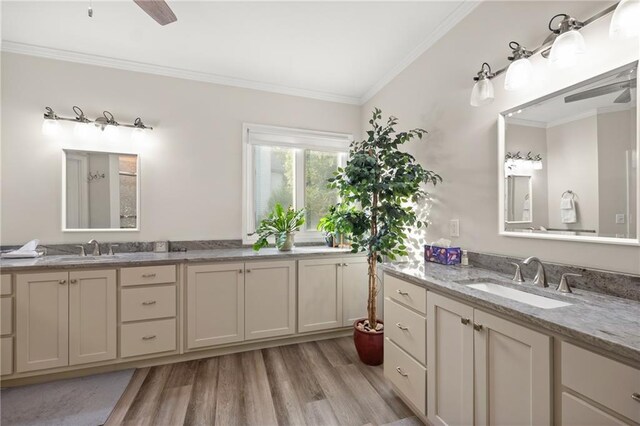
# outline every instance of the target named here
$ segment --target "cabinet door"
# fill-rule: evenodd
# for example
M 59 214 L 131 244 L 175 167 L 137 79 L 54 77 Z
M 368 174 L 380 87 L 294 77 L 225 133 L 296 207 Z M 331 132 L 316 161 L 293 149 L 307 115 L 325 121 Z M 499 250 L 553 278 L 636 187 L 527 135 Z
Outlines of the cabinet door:
M 342 265 L 343 306 L 343 326 L 352 326 L 355 321 L 367 317 L 368 281 L 368 264 L 366 258 L 344 258 Z
M 245 336 L 246 340 L 286 335 L 295 333 L 295 261 L 285 261 L 281 262 L 257 262 L 245 264 Z
M 17 274 L 16 307 L 16 361 L 17 371 L 21 372 L 65 366 L 68 364 L 68 272 L 54 272 L 53 273 Z
M 428 418 L 433 425 L 473 425 L 473 337 L 473 309 L 468 306 L 433 293 L 429 291 L 427 298 L 427 410 Z
M 98 271 L 75 271 L 69 273 L 69 364 L 74 365 L 115 359 L 117 345 L 116 336 L 117 322 L 116 283 L 116 270 L 100 270 Z
M 474 319 L 476 326 L 481 325 L 481 329 L 475 331 L 474 340 L 475 368 L 475 397 L 476 425 L 551 425 L 551 338 L 545 335 L 481 311 L 474 310 Z
M 342 316 L 342 298 L 341 259 L 332 259 L 302 260 L 298 262 L 298 332 L 304 332 L 322 330 L 341 327 L 343 323 Z
M 242 263 L 234 264 L 196 265 L 187 267 L 187 347 L 191 349 L 241 341 L 244 339 L 244 267 Z

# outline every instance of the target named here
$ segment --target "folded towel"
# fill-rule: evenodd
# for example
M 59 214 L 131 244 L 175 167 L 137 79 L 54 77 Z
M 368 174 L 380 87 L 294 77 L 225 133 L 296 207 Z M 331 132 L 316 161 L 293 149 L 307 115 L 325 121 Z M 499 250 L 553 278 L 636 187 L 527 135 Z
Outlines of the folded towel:
M 560 208 L 561 222 L 566 224 L 577 223 L 577 217 L 576 206 L 573 199 L 567 198 L 563 198 L 561 201 Z
M 3 254 L 2 255 L 3 258 L 35 258 L 41 255 L 36 251 L 36 249 L 40 242 L 38 239 L 35 239 L 30 241 L 20 248 Z

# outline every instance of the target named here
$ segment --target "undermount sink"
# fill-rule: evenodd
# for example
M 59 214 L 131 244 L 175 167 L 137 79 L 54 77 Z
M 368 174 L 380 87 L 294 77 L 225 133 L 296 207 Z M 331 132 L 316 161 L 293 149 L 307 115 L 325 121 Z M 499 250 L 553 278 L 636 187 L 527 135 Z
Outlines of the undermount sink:
M 473 288 L 482 291 L 530 305 L 536 307 L 544 309 L 551 309 L 569 306 L 572 304 L 541 296 L 518 290 L 498 284 L 490 282 L 476 282 L 478 283 L 467 284 L 467 287 Z

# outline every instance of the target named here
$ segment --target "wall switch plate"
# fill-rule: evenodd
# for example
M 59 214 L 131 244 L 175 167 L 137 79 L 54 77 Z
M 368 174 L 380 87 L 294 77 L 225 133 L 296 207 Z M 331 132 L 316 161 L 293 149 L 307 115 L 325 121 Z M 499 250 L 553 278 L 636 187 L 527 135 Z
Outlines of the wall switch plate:
M 625 214 L 616 214 L 615 216 L 616 224 L 624 224 L 625 222 Z
M 168 241 L 156 241 L 154 244 L 154 252 L 168 252 Z
M 449 233 L 450 237 L 459 237 L 459 219 L 451 219 L 449 223 Z

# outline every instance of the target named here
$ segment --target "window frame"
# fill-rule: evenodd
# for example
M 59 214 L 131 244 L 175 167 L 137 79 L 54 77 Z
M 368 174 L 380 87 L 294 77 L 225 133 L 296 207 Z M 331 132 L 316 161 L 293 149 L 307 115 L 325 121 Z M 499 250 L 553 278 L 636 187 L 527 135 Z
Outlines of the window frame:
M 254 193 L 255 175 L 253 153 L 252 147 L 256 145 L 285 147 L 294 149 L 294 206 L 298 209 L 304 206 L 306 177 L 305 164 L 305 150 L 343 153 L 345 163 L 348 154 L 350 145 L 354 139 L 352 134 L 330 132 L 264 125 L 248 123 L 244 123 L 242 138 L 242 173 L 243 177 L 242 200 L 242 238 L 243 244 L 252 244 L 257 241 L 257 235 L 249 235 L 255 231 Z M 319 242 L 323 240 L 322 232 L 312 229 L 305 228 L 296 233 L 296 242 Z

